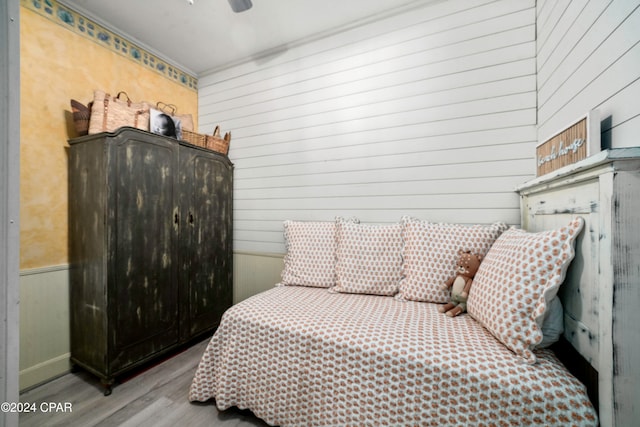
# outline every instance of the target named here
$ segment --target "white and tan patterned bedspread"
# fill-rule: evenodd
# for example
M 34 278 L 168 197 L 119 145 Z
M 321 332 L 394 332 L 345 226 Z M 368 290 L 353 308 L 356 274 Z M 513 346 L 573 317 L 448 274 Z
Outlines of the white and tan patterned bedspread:
M 419 302 L 402 302 L 390 297 L 329 293 L 325 288 L 276 287 L 235 305 L 226 312 L 220 326 L 208 345 L 194 377 L 189 396 L 190 401 L 204 401 L 213 398 L 221 411 L 233 406 L 249 410 L 270 424 L 284 426 L 325 426 L 528 425 L 597 425 L 597 419 L 583 385 L 570 375 L 549 350 L 537 351 L 538 362 L 534 365 L 524 364 L 469 315 L 450 318 L 436 311 L 438 305 Z

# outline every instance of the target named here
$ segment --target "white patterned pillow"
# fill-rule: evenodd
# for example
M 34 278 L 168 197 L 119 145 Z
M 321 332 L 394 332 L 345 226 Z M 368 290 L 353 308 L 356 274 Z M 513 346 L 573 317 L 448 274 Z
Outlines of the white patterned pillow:
M 495 240 L 508 228 L 506 224 L 500 222 L 488 225 L 480 225 L 466 226 L 458 224 L 432 223 L 407 217 L 403 217 L 404 225 L 403 278 L 400 282 L 397 298 L 404 300 L 444 303 L 448 302 L 450 297 L 450 290 L 440 288 L 455 272 L 456 262 L 459 256 L 459 250 L 469 250 L 484 257 Z
M 482 262 L 473 282 L 467 304 L 467 311 L 505 345 L 528 363 L 533 364 L 537 360 L 531 350 L 543 340 L 542 326 L 545 313 L 563 281 L 568 267 L 575 254 L 574 241 L 584 226 L 584 220 L 578 216 L 567 225 L 556 230 L 533 233 L 513 228 L 506 231 L 498 238 Z
M 336 237 L 336 221 L 318 222 L 307 222 L 286 220 L 284 224 L 284 239 L 287 252 L 284 258 L 284 268 L 281 274 L 281 285 L 294 285 L 329 288 L 336 285 L 335 267 L 337 242 Z M 354 218 L 345 221 L 357 222 L 358 220 Z
M 397 288 L 402 272 L 402 224 L 382 225 L 373 225 L 357 224 L 341 221 L 337 221 L 337 236 L 338 244 L 336 252 L 336 286 L 330 289 L 334 292 L 357 293 L 392 296 L 397 292 Z

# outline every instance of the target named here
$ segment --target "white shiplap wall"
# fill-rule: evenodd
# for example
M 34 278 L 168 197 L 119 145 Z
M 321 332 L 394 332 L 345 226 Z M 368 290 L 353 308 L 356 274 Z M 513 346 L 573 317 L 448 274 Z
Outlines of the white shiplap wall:
M 640 145 L 640 30 L 640 0 L 559 1 L 555 0 L 537 0 L 537 52 L 539 141 L 543 141 L 592 109 L 598 109 L 601 117 L 602 143 L 605 148 L 618 148 Z
M 536 138 L 536 9 L 534 0 L 451 0 L 444 2 L 424 2 L 417 8 L 283 49 L 265 57 L 203 76 L 199 80 L 199 131 L 210 133 L 217 124 L 233 133 L 230 156 L 235 165 L 234 251 L 283 254 L 282 220 L 288 219 L 309 220 L 332 220 L 336 215 L 357 216 L 364 222 L 382 223 L 395 222 L 406 214 L 430 220 L 469 223 L 501 221 L 519 224 L 519 200 L 513 188 L 533 176 Z

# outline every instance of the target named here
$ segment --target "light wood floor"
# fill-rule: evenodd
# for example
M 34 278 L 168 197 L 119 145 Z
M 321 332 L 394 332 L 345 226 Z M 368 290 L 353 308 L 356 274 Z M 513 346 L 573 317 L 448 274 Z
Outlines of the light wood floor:
M 18 424 L 25 427 L 62 426 L 68 427 L 117 426 L 129 427 L 138 426 L 160 427 L 187 426 L 242 427 L 258 426 L 263 427 L 267 425 L 248 411 L 241 411 L 235 408 L 222 412 L 218 411 L 213 401 L 202 403 L 190 403 L 187 398 L 189 387 L 199 361 L 209 339 L 207 339 L 154 367 L 114 387 L 111 396 L 104 396 L 102 387 L 98 379 L 83 371 L 67 374 L 50 382 L 25 392 L 19 397 L 22 403 L 35 403 L 36 413 L 21 413 Z M 41 411 L 43 402 L 46 410 L 48 402 L 59 404 L 50 411 Z M 66 405 L 71 407 L 71 412 L 63 412 Z

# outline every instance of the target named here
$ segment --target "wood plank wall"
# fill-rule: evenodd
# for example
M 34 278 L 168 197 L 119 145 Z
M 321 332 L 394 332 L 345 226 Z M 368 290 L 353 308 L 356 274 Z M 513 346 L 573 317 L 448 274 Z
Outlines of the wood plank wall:
M 271 55 L 202 76 L 199 80 L 199 131 L 210 133 L 218 123 L 223 131 L 232 130 L 230 157 L 235 164 L 234 250 L 262 253 L 283 253 L 282 221 L 286 219 L 309 220 L 331 220 L 337 215 L 360 217 L 362 222 L 391 223 L 408 214 L 429 220 L 468 223 L 485 223 L 500 220 L 519 225 L 519 200 L 513 188 L 535 175 L 536 113 L 536 83 L 535 0 L 451 0 L 444 2 L 422 2 L 413 9 L 275 51 Z
M 638 101 L 640 94 L 640 2 L 636 0 L 595 1 L 537 0 L 537 66 L 539 141 L 543 140 L 565 127 L 591 109 L 598 109 L 601 116 L 602 144 L 604 148 L 616 148 L 640 145 L 640 110 Z

